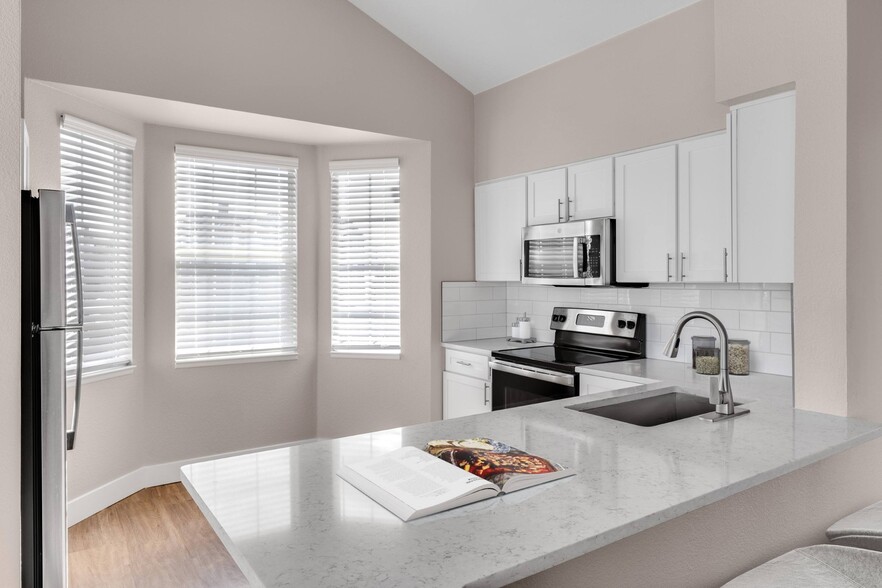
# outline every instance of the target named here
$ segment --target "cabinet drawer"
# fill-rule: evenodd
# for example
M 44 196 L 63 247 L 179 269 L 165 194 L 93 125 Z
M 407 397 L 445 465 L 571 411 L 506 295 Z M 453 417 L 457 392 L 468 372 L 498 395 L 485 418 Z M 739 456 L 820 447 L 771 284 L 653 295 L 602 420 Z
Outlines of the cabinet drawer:
M 447 349 L 446 354 L 446 371 L 484 380 L 489 380 L 490 376 L 489 365 L 489 358 L 485 356 Z

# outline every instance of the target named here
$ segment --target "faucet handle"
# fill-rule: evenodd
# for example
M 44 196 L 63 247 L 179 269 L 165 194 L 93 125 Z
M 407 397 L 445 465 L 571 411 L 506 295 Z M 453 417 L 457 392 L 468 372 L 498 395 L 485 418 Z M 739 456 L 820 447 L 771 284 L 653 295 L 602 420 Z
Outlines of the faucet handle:
M 718 377 L 710 377 L 709 380 L 710 384 L 709 397 L 709 403 L 716 405 L 721 403 L 721 396 Z

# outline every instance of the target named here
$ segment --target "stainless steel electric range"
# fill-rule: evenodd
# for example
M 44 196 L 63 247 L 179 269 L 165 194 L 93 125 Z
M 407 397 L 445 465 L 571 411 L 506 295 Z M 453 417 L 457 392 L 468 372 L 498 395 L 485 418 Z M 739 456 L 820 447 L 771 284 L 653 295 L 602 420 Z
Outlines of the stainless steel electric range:
M 638 313 L 574 308 L 554 307 L 550 326 L 555 332 L 554 344 L 550 345 L 492 352 L 490 361 L 492 390 L 492 410 L 498 410 L 576 396 L 579 389 L 577 367 L 596 364 L 645 358 L 645 315 Z

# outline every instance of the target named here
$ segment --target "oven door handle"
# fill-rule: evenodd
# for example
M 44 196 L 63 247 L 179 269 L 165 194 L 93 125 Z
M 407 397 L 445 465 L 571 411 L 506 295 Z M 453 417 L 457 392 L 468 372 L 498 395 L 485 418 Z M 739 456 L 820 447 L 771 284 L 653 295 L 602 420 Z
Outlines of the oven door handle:
M 521 376 L 540 380 L 573 388 L 576 378 L 572 375 L 559 373 L 532 367 L 528 367 L 497 361 L 490 361 L 489 366 L 491 370 L 499 371 Z

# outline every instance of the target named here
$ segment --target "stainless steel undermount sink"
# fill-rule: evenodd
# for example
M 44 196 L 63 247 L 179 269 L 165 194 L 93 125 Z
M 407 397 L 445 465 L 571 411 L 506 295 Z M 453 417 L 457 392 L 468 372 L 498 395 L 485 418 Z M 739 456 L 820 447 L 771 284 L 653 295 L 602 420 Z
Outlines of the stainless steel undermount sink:
M 676 388 L 672 388 L 670 392 L 647 397 L 594 407 L 589 404 L 574 405 L 565 407 L 572 410 L 644 427 L 651 427 L 709 413 L 714 411 L 714 405 L 710 404 L 708 398 L 686 393 Z

